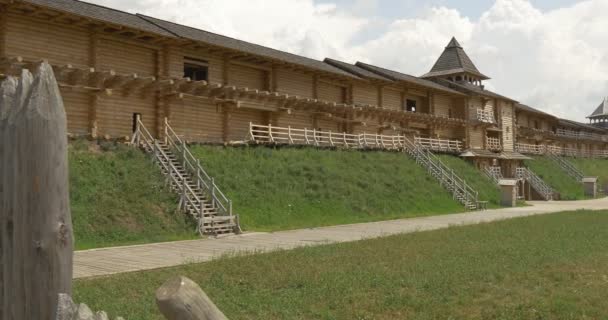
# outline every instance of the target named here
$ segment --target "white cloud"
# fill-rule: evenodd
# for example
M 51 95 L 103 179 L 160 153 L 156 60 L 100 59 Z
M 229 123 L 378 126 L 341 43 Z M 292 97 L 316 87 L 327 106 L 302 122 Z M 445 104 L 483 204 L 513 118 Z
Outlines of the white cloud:
M 534 7 L 529 0 L 499 0 L 476 20 L 472 20 L 453 9 L 435 7 L 424 11 L 416 17 L 391 21 L 378 37 L 354 44 L 370 28 L 378 26 L 373 23 L 378 17 L 366 17 L 366 12 L 375 12 L 379 2 L 375 0 L 359 0 L 354 7 L 358 10 L 345 10 L 332 4 L 317 4 L 311 0 L 144 0 L 97 0 L 98 3 L 134 12 L 139 12 L 318 59 L 328 56 L 349 61 L 362 60 L 419 76 L 429 70 L 451 37 L 455 35 L 481 71 L 493 78 L 488 85 L 500 93 L 561 116 L 583 121 L 608 93 L 608 23 L 604 13 L 608 11 L 608 0 L 588 0 L 566 8 L 545 12 Z

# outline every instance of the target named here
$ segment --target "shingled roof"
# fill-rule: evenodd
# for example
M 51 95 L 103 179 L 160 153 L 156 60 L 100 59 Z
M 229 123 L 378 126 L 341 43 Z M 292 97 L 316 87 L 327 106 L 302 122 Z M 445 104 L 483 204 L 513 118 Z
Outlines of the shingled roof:
M 459 92 L 438 84 L 432 81 L 423 79 L 410 75 L 395 71 L 372 65 L 360 62 L 354 64 L 358 67 L 392 80 L 395 81 L 401 81 L 420 86 L 441 91 L 452 94 L 463 95 L 463 94 Z
M 359 78 L 352 74 L 320 61 L 278 50 L 236 39 L 195 28 L 139 14 L 137 15 L 147 21 L 170 32 L 179 37 L 202 42 L 215 46 L 239 51 L 262 57 L 268 58 L 298 65 L 317 70 L 352 78 Z
M 521 110 L 529 112 L 538 114 L 556 119 L 558 118 L 554 116 L 538 109 L 531 107 L 527 105 L 518 103 L 518 104 L 515 105 L 515 108 Z
M 573 127 L 581 129 L 589 130 L 597 132 L 606 133 L 606 129 L 601 128 L 588 124 L 566 119 L 558 118 L 558 123 L 563 126 L 568 127 Z
M 102 22 L 124 26 L 142 31 L 154 33 L 162 36 L 175 38 L 175 35 L 133 14 L 118 10 L 94 4 L 76 0 L 21 0 L 22 2 L 44 7 L 75 15 L 100 21 Z
M 441 55 L 432 68 L 430 72 L 422 76 L 423 78 L 427 78 L 460 73 L 468 73 L 480 77 L 482 80 L 491 79 L 480 72 L 455 38 L 453 37 Z
M 608 117 L 608 98 L 607 96 L 604 100 L 590 116 L 586 118 L 593 118 Z
M 450 81 L 443 79 L 434 79 L 439 84 L 451 88 L 463 93 L 477 95 L 486 97 L 495 98 L 517 103 L 517 101 L 508 97 L 499 94 L 488 90 L 481 86 L 476 85 L 466 82 L 456 82 Z
M 394 81 L 390 79 L 369 71 L 358 66 L 330 58 L 325 58 L 324 62 L 343 70 L 351 73 L 359 77 L 372 80 L 378 80 L 391 82 Z

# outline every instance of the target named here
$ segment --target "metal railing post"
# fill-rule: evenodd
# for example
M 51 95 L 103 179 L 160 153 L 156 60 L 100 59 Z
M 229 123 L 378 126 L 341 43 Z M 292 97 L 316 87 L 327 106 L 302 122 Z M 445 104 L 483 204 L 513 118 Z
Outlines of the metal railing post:
M 196 163 L 197 165 L 196 171 L 196 176 L 197 186 L 199 190 L 202 190 L 200 175 L 200 168 L 201 168 L 200 164 L 200 160 L 198 158 Z
M 179 175 L 182 177 L 182 190 L 183 206 L 183 210 L 185 211 L 187 207 L 187 202 L 186 185 L 186 180 L 183 176 Z
M 168 144 L 168 119 L 166 116 L 164 119 L 164 140 L 165 144 Z
M 214 208 L 216 204 L 215 189 L 216 189 L 215 178 L 211 178 L 211 184 L 212 182 L 211 190 L 211 194 L 212 204 Z

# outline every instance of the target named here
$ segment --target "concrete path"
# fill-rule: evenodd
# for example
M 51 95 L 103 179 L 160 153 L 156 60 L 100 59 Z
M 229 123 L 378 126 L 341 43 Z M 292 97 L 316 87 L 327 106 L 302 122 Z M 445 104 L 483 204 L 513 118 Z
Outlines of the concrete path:
M 436 216 L 366 223 L 268 233 L 252 233 L 216 239 L 206 239 L 98 249 L 75 252 L 74 271 L 74 278 L 92 277 L 175 266 L 190 263 L 207 261 L 225 254 L 243 252 L 255 252 L 282 249 L 290 249 L 295 247 L 354 241 L 396 234 L 439 229 L 459 225 L 468 225 L 526 216 L 584 209 L 595 210 L 608 209 L 608 198 L 603 199 L 571 202 L 529 202 L 534 206 Z

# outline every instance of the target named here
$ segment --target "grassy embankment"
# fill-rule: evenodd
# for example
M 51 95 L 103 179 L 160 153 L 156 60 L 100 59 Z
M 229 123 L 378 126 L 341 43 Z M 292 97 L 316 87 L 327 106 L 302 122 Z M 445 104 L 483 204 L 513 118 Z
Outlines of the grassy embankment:
M 345 150 L 323 150 L 311 148 L 288 148 L 274 149 L 263 147 L 226 148 L 222 147 L 198 146 L 191 148 L 210 174 L 234 202 L 234 209 L 240 214 L 243 227 L 248 230 L 270 231 L 424 216 L 458 212 L 463 211 L 463 207 L 417 164 L 402 153 L 349 151 Z
M 88 303 L 95 309 L 103 309 L 132 320 L 161 319 L 154 302 L 154 291 L 168 278 L 175 275 L 185 275 L 198 282 L 230 319 L 599 319 L 608 318 L 608 300 L 604 298 L 608 287 L 608 229 L 608 212 L 588 212 L 581 211 L 515 219 L 493 223 L 402 235 L 370 240 L 223 259 L 201 264 L 87 280 L 75 281 L 75 300 Z
M 535 173 L 556 191 L 560 193 L 561 200 L 581 200 L 585 199 L 584 190 L 582 184 L 566 173 L 561 167 L 548 157 L 537 156 L 530 160 L 525 160 L 525 165 Z
M 599 184 L 605 188 L 608 187 L 608 159 L 598 159 L 576 158 L 566 158 L 571 162 L 580 170 L 587 176 L 595 176 L 599 177 Z
M 500 207 L 500 196 L 501 198 L 500 190 L 492 180 L 479 170 L 472 164 L 459 157 L 447 155 L 440 155 L 439 157 L 443 163 L 452 169 L 474 189 L 479 192 L 479 201 L 489 201 L 488 206 L 490 208 L 496 208 Z
M 164 185 L 164 180 L 158 168 L 142 152 L 122 145 L 104 144 L 103 148 L 85 141 L 76 141 L 70 144 L 69 150 L 72 216 L 77 249 L 185 239 L 196 238 L 195 227 L 185 215 L 175 212 L 177 205 L 177 199 Z

